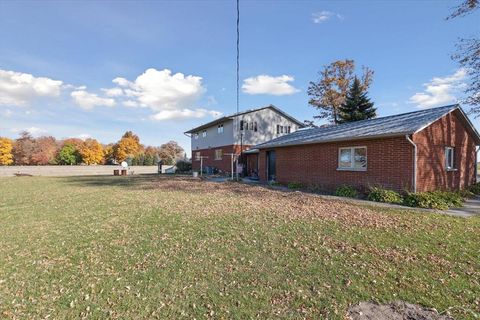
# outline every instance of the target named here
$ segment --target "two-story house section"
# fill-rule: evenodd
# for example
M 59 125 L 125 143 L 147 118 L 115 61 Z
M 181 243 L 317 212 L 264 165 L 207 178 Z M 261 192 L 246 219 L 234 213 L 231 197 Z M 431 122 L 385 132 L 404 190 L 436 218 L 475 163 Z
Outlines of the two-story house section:
M 305 126 L 304 124 L 273 105 L 260 108 L 241 112 L 220 118 L 192 129 L 184 133 L 191 137 L 192 160 L 193 170 L 200 170 L 200 159 L 202 159 L 204 167 L 213 167 L 224 172 L 231 172 L 231 157 L 229 154 L 239 154 L 253 146 L 295 131 Z

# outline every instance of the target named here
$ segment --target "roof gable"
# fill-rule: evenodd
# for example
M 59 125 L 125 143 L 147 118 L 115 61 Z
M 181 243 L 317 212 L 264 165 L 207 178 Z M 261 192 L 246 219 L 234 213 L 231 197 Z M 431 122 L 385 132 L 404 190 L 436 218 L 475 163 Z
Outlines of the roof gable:
M 271 109 L 286 118 L 296 123 L 299 127 L 303 128 L 304 124 L 275 106 L 273 105 L 269 105 L 267 106 L 255 109 L 251 109 L 219 118 L 212 121 L 191 129 L 185 132 L 186 134 L 193 133 L 200 130 L 210 127 L 228 120 L 232 120 L 238 116 L 244 115 L 250 113 L 257 112 L 266 109 Z
M 457 109 L 462 113 L 467 122 L 470 131 L 474 133 L 476 140 L 480 142 L 480 136 L 466 116 L 458 104 L 423 110 L 396 115 L 329 126 L 302 130 L 274 139 L 262 144 L 255 146 L 255 148 L 269 148 L 303 144 L 320 143 L 385 137 L 406 135 L 415 133 L 423 129 L 450 112 Z

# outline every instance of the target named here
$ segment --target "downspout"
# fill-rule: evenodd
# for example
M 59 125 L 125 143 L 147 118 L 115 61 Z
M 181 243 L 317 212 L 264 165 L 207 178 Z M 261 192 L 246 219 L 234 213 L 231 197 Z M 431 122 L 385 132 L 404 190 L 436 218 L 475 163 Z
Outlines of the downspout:
M 480 182 L 478 180 L 478 153 L 480 149 L 480 146 L 477 146 L 476 150 L 475 159 L 475 183 L 476 183 Z
M 417 190 L 417 146 L 410 137 L 409 135 L 405 135 L 406 140 L 412 144 L 414 148 L 413 170 L 413 189 L 416 194 Z

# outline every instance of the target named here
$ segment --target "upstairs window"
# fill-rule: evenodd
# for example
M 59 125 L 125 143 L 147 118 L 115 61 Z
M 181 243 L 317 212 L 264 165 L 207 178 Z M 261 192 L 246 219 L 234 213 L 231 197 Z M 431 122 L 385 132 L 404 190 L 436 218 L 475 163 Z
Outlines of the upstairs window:
M 202 135 L 202 137 L 206 137 L 207 135 L 207 131 L 205 130 L 203 130 Z
M 280 125 L 277 125 L 277 134 L 280 134 Z
M 194 139 L 197 140 L 199 136 L 199 134 L 197 133 L 194 134 Z
M 339 148 L 339 153 L 338 170 L 352 170 L 365 171 L 367 168 L 367 147 L 349 147 L 347 148 Z
M 195 152 L 195 159 L 196 161 L 200 161 L 201 157 L 201 153 L 199 152 Z
M 258 128 L 257 127 L 257 122 L 254 122 L 254 132 L 257 132 Z
M 218 125 L 217 130 L 218 133 L 223 133 L 224 131 L 224 126 L 225 125 L 222 124 Z
M 445 165 L 447 170 L 454 170 L 455 168 L 455 149 L 452 147 L 446 147 L 445 150 Z
M 289 126 L 287 126 L 287 133 L 291 133 L 291 127 Z
M 250 122 L 250 130 L 252 130 L 253 132 L 254 128 L 254 123 L 252 122 Z
M 240 130 L 243 131 L 244 129 L 244 122 L 242 119 L 240 122 Z
M 215 152 L 215 160 L 222 160 L 223 154 L 223 150 L 221 149 L 216 149 Z

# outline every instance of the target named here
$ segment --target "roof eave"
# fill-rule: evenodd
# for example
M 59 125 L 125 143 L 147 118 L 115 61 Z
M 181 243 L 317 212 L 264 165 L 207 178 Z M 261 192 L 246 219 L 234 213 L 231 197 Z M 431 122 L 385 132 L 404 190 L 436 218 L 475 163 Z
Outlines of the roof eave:
M 317 141 L 311 141 L 295 143 L 290 143 L 278 145 L 273 145 L 275 144 L 263 146 L 259 145 L 253 147 L 259 149 L 265 149 L 285 147 L 295 146 L 299 145 L 322 144 L 336 142 L 356 141 L 363 140 L 377 139 L 395 137 L 399 137 L 412 134 L 414 133 L 410 131 L 408 132 L 403 132 L 392 134 L 387 134 L 367 136 L 362 136 L 351 138 L 352 137 L 346 138 L 342 138 L 332 139 Z

